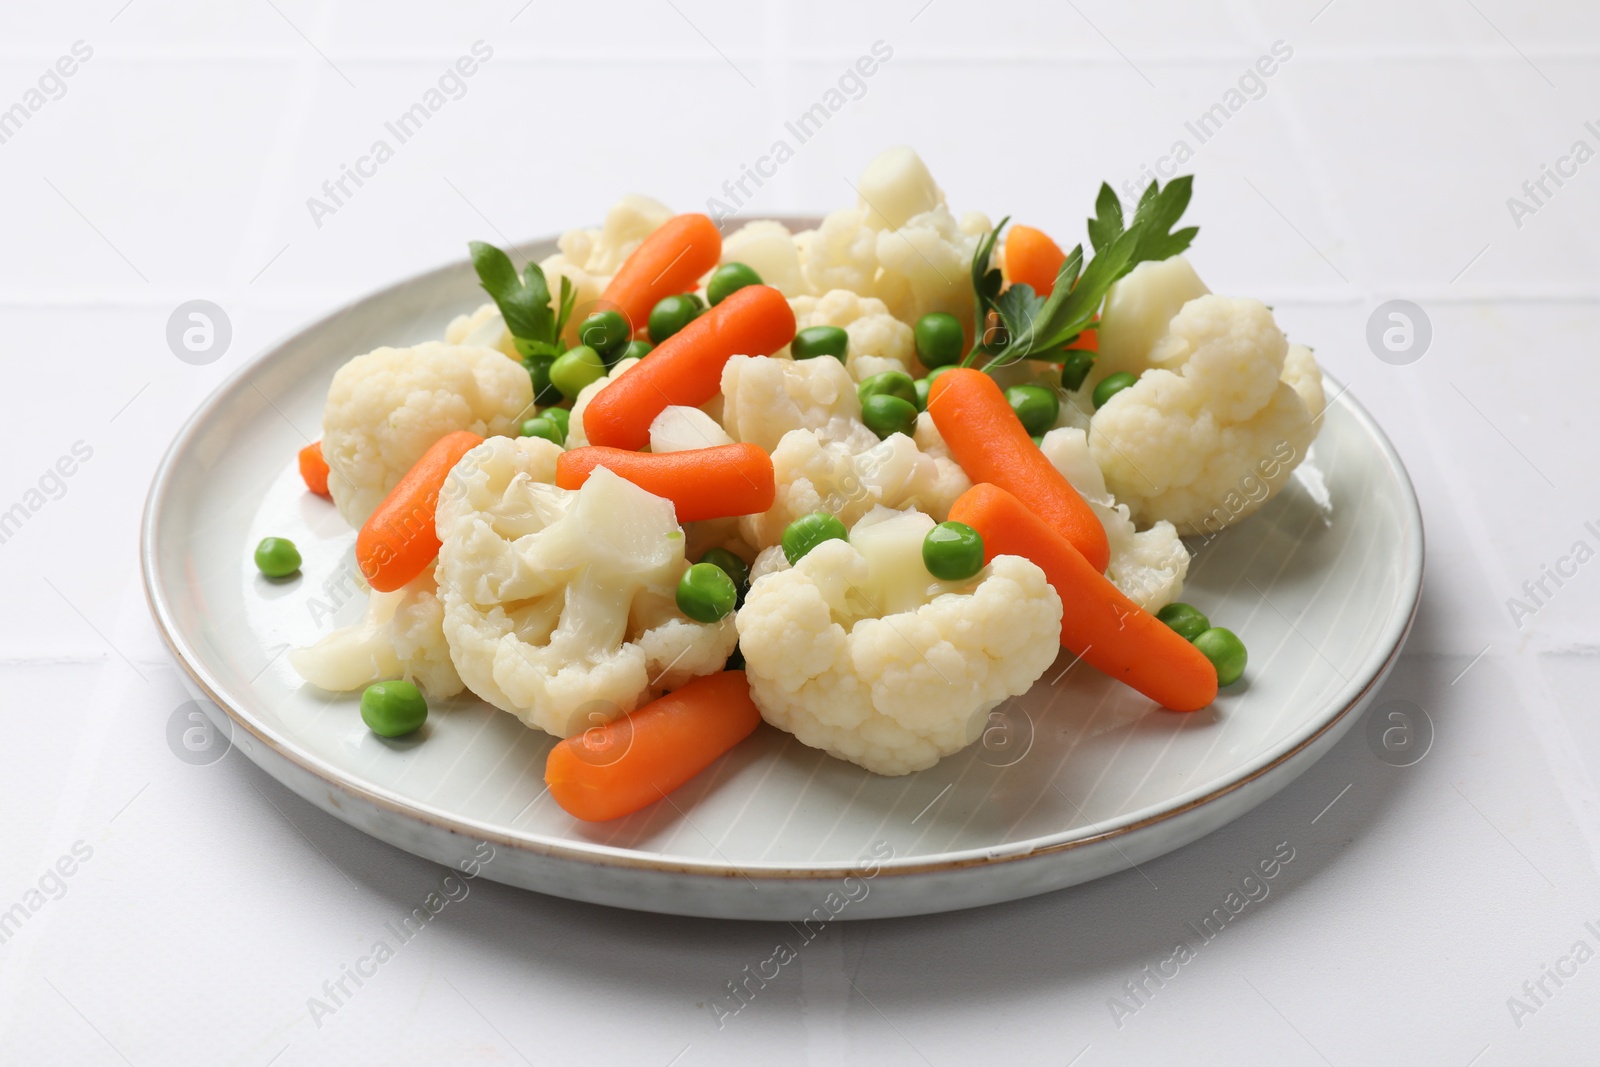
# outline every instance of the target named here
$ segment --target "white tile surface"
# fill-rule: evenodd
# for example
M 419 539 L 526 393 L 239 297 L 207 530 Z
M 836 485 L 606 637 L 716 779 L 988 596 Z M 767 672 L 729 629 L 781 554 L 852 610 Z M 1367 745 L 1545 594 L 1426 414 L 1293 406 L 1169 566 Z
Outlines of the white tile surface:
M 1574 2 L 1019 3 L 994 12 L 948 0 L 810 4 L 474 2 L 469 4 L 97 2 L 7 7 L 0 15 L 0 108 L 80 39 L 95 55 L 0 152 L 5 241 L 0 276 L 7 377 L 0 506 L 8 506 L 80 438 L 95 455 L 0 553 L 0 652 L 8 742 L 0 782 L 0 909 L 11 905 L 79 840 L 93 855 L 0 951 L 0 1063 L 736 1063 L 1467 1063 L 1586 1062 L 1600 1033 L 1600 963 L 1586 963 L 1518 1026 L 1506 1001 L 1600 922 L 1600 733 L 1594 725 L 1600 563 L 1587 566 L 1518 629 L 1505 602 L 1600 520 L 1592 409 L 1600 315 L 1600 161 L 1590 163 L 1517 228 L 1504 202 L 1600 119 L 1600 12 Z M 1074 230 L 1099 180 L 1132 177 L 1278 39 L 1295 55 L 1196 157 L 1199 268 L 1215 288 L 1260 295 L 1381 420 L 1409 463 L 1429 524 L 1429 586 L 1408 654 L 1382 697 L 1422 705 L 1437 729 L 1433 750 L 1413 768 L 1380 764 L 1358 729 L 1301 781 L 1245 819 L 1179 852 L 1134 873 L 1019 904 L 942 917 L 835 926 L 721 1031 L 707 1006 L 744 965 L 764 959 L 785 929 L 608 912 L 478 882 L 319 1027 L 305 1002 L 438 881 L 441 870 L 365 838 L 292 797 L 236 754 L 199 768 L 173 758 L 164 731 L 184 696 L 146 616 L 134 569 L 136 520 L 149 473 L 177 424 L 222 376 L 285 330 L 355 295 L 453 256 L 468 237 L 526 237 L 596 218 L 624 190 L 696 209 L 878 39 L 895 55 L 749 205 L 754 212 L 828 209 L 878 147 L 917 143 L 956 205 Z M 320 230 L 304 201 L 478 39 L 496 50 L 466 89 Z M 1296 853 L 1271 890 L 1118 1027 L 1107 1001 L 1222 899 L 1243 871 L 1286 840 Z M 230 353 L 210 368 L 178 364 L 162 340 L 167 313 L 196 295 L 224 305 L 236 331 Z M 1433 350 L 1409 368 L 1380 364 L 1363 341 L 1370 309 L 1396 295 L 1422 303 L 1434 323 Z

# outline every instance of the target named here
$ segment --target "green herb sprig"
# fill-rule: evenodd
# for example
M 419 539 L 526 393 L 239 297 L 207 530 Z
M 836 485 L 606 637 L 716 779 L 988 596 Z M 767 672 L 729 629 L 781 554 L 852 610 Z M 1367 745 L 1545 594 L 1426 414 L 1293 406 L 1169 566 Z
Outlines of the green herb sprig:
M 1075 246 L 1060 266 L 1050 297 L 1042 298 L 1027 284 L 1015 284 L 1003 291 L 1001 271 L 990 266 L 993 250 L 1009 217 L 981 240 L 970 264 L 979 330 L 983 330 L 992 311 L 1001 320 L 998 336 L 982 338 L 961 364 L 970 367 L 983 360 L 982 369 L 988 370 L 1026 359 L 1062 362 L 1073 341 L 1091 325 L 1109 288 L 1141 262 L 1165 259 L 1186 251 L 1199 230 L 1196 226 L 1173 231 L 1192 197 L 1192 175 L 1175 178 L 1164 187 L 1153 180 L 1141 197 L 1132 220 L 1125 225 L 1120 202 L 1109 184 L 1102 184 L 1096 202 L 1096 215 L 1088 220 L 1088 232 L 1094 255 L 1086 263 L 1082 244 Z
M 501 313 L 518 351 L 524 358 L 560 356 L 565 350 L 560 338 L 575 305 L 576 293 L 566 276 L 560 277 L 559 298 L 553 302 L 547 279 L 538 264 L 529 261 L 521 278 L 505 252 L 490 244 L 474 241 L 469 244 L 473 264 L 483 289 L 491 296 Z

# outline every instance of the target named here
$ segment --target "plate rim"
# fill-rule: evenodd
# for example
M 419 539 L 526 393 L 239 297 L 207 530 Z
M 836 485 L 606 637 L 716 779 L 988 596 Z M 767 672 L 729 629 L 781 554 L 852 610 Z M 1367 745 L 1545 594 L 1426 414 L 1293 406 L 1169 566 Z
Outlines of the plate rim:
M 228 718 L 231 730 L 244 729 L 251 737 L 328 788 L 402 819 L 544 858 L 603 868 L 721 878 L 733 873 L 789 882 L 834 881 L 855 873 L 855 865 L 764 864 L 676 858 L 591 842 L 557 840 L 541 835 L 515 835 L 360 780 L 274 731 L 228 697 L 177 625 L 168 591 L 159 587 L 156 540 L 176 467 L 211 414 L 244 388 L 263 364 L 362 305 L 407 287 L 431 284 L 471 266 L 468 259 L 457 259 L 401 278 L 344 302 L 309 323 L 278 338 L 235 369 L 198 405 L 174 435 L 152 477 L 140 522 L 140 575 L 147 605 L 166 648 L 189 679 Z M 1419 499 L 1404 462 L 1380 426 L 1345 386 L 1326 405 L 1341 405 L 1376 443 L 1412 520 L 1402 526 L 1410 543 L 1396 606 L 1410 605 L 1392 615 L 1372 653 L 1330 702 L 1337 710 L 1307 726 L 1275 749 L 1264 749 L 1231 778 L 1197 795 L 1193 789 L 1156 811 L 1144 809 L 1096 824 L 1096 832 L 1063 837 L 1066 831 L 995 849 L 972 848 L 917 858 L 892 858 L 881 863 L 880 875 L 905 876 L 962 871 L 1056 855 L 1132 834 L 1182 817 L 1239 790 L 1290 763 L 1364 703 L 1400 655 L 1419 611 L 1425 569 L 1426 537 Z M 815 225 L 817 215 L 759 216 L 789 225 Z M 556 235 L 516 243 L 514 251 L 554 245 Z M 759 219 L 738 217 L 729 221 L 741 223 Z M 1339 383 L 1324 371 L 1325 382 Z

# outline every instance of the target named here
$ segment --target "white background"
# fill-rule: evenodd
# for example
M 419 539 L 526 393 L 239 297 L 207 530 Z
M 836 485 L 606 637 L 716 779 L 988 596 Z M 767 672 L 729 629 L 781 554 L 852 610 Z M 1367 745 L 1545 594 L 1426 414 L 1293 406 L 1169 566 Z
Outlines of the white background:
M 956 0 L 759 4 L 694 0 L 606 3 L 103 0 L 7 6 L 0 16 L 0 109 L 12 105 L 78 40 L 94 55 L 0 150 L 0 311 L 5 361 L 0 509 L 11 506 L 80 439 L 94 454 L 1 550 L 0 910 L 21 899 L 78 840 L 93 855 L 0 951 L 0 1060 L 15 1064 L 606 1063 L 1467 1063 L 1592 1062 L 1600 1025 L 1600 962 L 1588 961 L 1533 1013 L 1514 1021 L 1506 1000 L 1600 924 L 1597 562 L 1586 565 L 1519 628 L 1505 601 L 1580 540 L 1600 549 L 1600 494 L 1595 490 L 1600 162 L 1590 162 L 1517 225 L 1506 202 L 1579 139 L 1600 146 L 1600 6 L 1484 0 L 973 4 Z M 305 1000 L 438 883 L 441 869 L 366 838 L 294 797 L 235 753 L 204 767 L 174 758 L 164 732 L 185 695 L 148 619 L 136 579 L 136 524 L 150 472 L 178 425 L 215 384 L 277 337 L 357 295 L 463 254 L 466 239 L 524 239 L 594 220 L 632 189 L 696 211 L 879 39 L 894 56 L 745 208 L 755 213 L 834 208 L 871 154 L 894 142 L 918 145 L 956 209 L 977 208 L 1076 237 L 1100 180 L 1133 177 L 1279 39 L 1294 55 L 1195 157 L 1196 266 L 1216 290 L 1263 297 L 1389 430 L 1416 481 L 1428 527 L 1428 587 L 1408 649 L 1383 695 L 1425 708 L 1437 735 L 1421 763 L 1398 769 L 1376 759 L 1361 724 L 1302 780 L 1227 829 L 1131 873 L 1017 904 L 922 919 L 836 924 L 720 1032 L 706 1005 L 743 966 L 767 958 L 783 927 L 633 915 L 478 883 L 318 1028 Z M 305 204 L 478 39 L 495 53 L 455 99 L 319 229 Z M 1296 853 L 1270 891 L 1120 1027 L 1106 1004 L 1282 841 Z M 174 359 L 163 337 L 171 309 L 194 297 L 221 304 L 235 331 L 227 356 L 202 368 Z M 1425 307 L 1434 341 L 1412 366 L 1380 363 L 1364 340 L 1371 310 L 1397 296 Z

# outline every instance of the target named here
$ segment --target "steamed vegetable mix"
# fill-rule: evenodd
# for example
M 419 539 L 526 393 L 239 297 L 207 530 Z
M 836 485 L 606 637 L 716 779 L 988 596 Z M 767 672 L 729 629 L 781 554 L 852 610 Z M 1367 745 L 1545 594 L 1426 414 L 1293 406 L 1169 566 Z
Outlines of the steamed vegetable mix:
M 584 414 L 585 432 L 590 443 L 635 450 L 648 444 L 650 423 L 669 405 L 700 406 L 718 395 L 723 367 L 734 354 L 763 355 L 776 351 L 794 339 L 795 316 L 780 292 L 767 286 L 755 285 L 741 289 L 664 341 L 631 371 L 607 385 L 588 405 Z
M 692 290 L 699 279 L 717 263 L 721 250 L 721 236 L 711 218 L 702 214 L 684 214 L 670 219 L 646 238 L 618 269 L 603 293 L 602 300 L 617 310 L 635 332 L 644 326 L 652 310 L 662 298 Z
M 1096 571 L 1103 572 L 1110 561 L 1109 541 L 1099 519 L 1063 475 L 1043 455 L 992 377 L 959 367 L 940 376 L 930 387 L 928 410 L 955 459 L 973 480 L 990 482 L 1007 490 L 1078 550 Z
M 467 431 L 457 431 L 438 440 L 407 473 L 363 525 L 356 540 L 356 558 L 363 576 L 372 588 L 383 592 L 398 589 L 416 577 L 438 554 L 441 543 L 435 531 L 435 511 L 441 489 L 459 460 L 485 439 Z
M 751 699 L 744 671 L 730 670 L 704 676 L 612 722 L 578 733 L 557 744 L 548 755 L 544 777 L 552 797 L 567 813 L 586 821 L 606 821 L 627 815 L 657 801 L 690 780 L 757 729 L 762 717 Z
M 917 153 L 896 147 L 871 160 L 853 202 L 801 234 L 771 219 L 717 224 L 638 195 L 623 198 L 598 226 L 564 233 L 557 252 L 519 268 L 503 250 L 474 241 L 471 260 L 490 301 L 450 322 L 442 339 L 353 357 L 332 378 L 319 442 L 301 450 L 297 464 L 309 490 L 329 496 L 355 534 L 356 561 L 371 588 L 360 620 L 289 656 L 310 683 L 360 696 L 361 719 L 380 737 L 415 735 L 432 700 L 465 691 L 562 740 L 549 753 L 545 778 L 556 803 L 583 821 L 611 820 L 655 802 L 702 771 L 765 721 L 802 743 L 886 776 L 920 771 L 970 744 L 987 708 L 1034 689 L 1065 650 L 1173 711 L 1198 710 L 1244 676 L 1248 655 L 1239 637 L 1181 599 L 1191 557 L 1179 535 L 1221 531 L 1270 499 L 1308 453 L 1326 398 L 1311 350 L 1288 342 L 1265 304 L 1211 293 L 1184 256 L 1198 231 L 1178 226 L 1192 193 L 1189 177 L 1151 184 L 1127 214 L 1109 185 L 1100 189 L 1083 243 L 1058 243 L 1041 230 L 953 207 Z M 294 575 L 303 562 L 288 540 L 267 538 L 254 556 L 263 575 Z M 1045 714 L 1071 716 L 1077 692 L 1068 684 Z
M 1141 692 L 1172 711 L 1192 711 L 1205 707 L 1215 698 L 1218 682 L 1217 669 L 1195 646 L 1133 602 L 1087 562 L 1078 551 L 1014 496 L 999 487 L 980 483 L 963 495 L 951 509 L 952 521 L 964 522 L 982 535 L 986 559 L 1001 554 L 1023 555 L 1042 568 L 1051 584 L 1073 609 L 1063 614 L 1061 644 L 1101 671 Z

